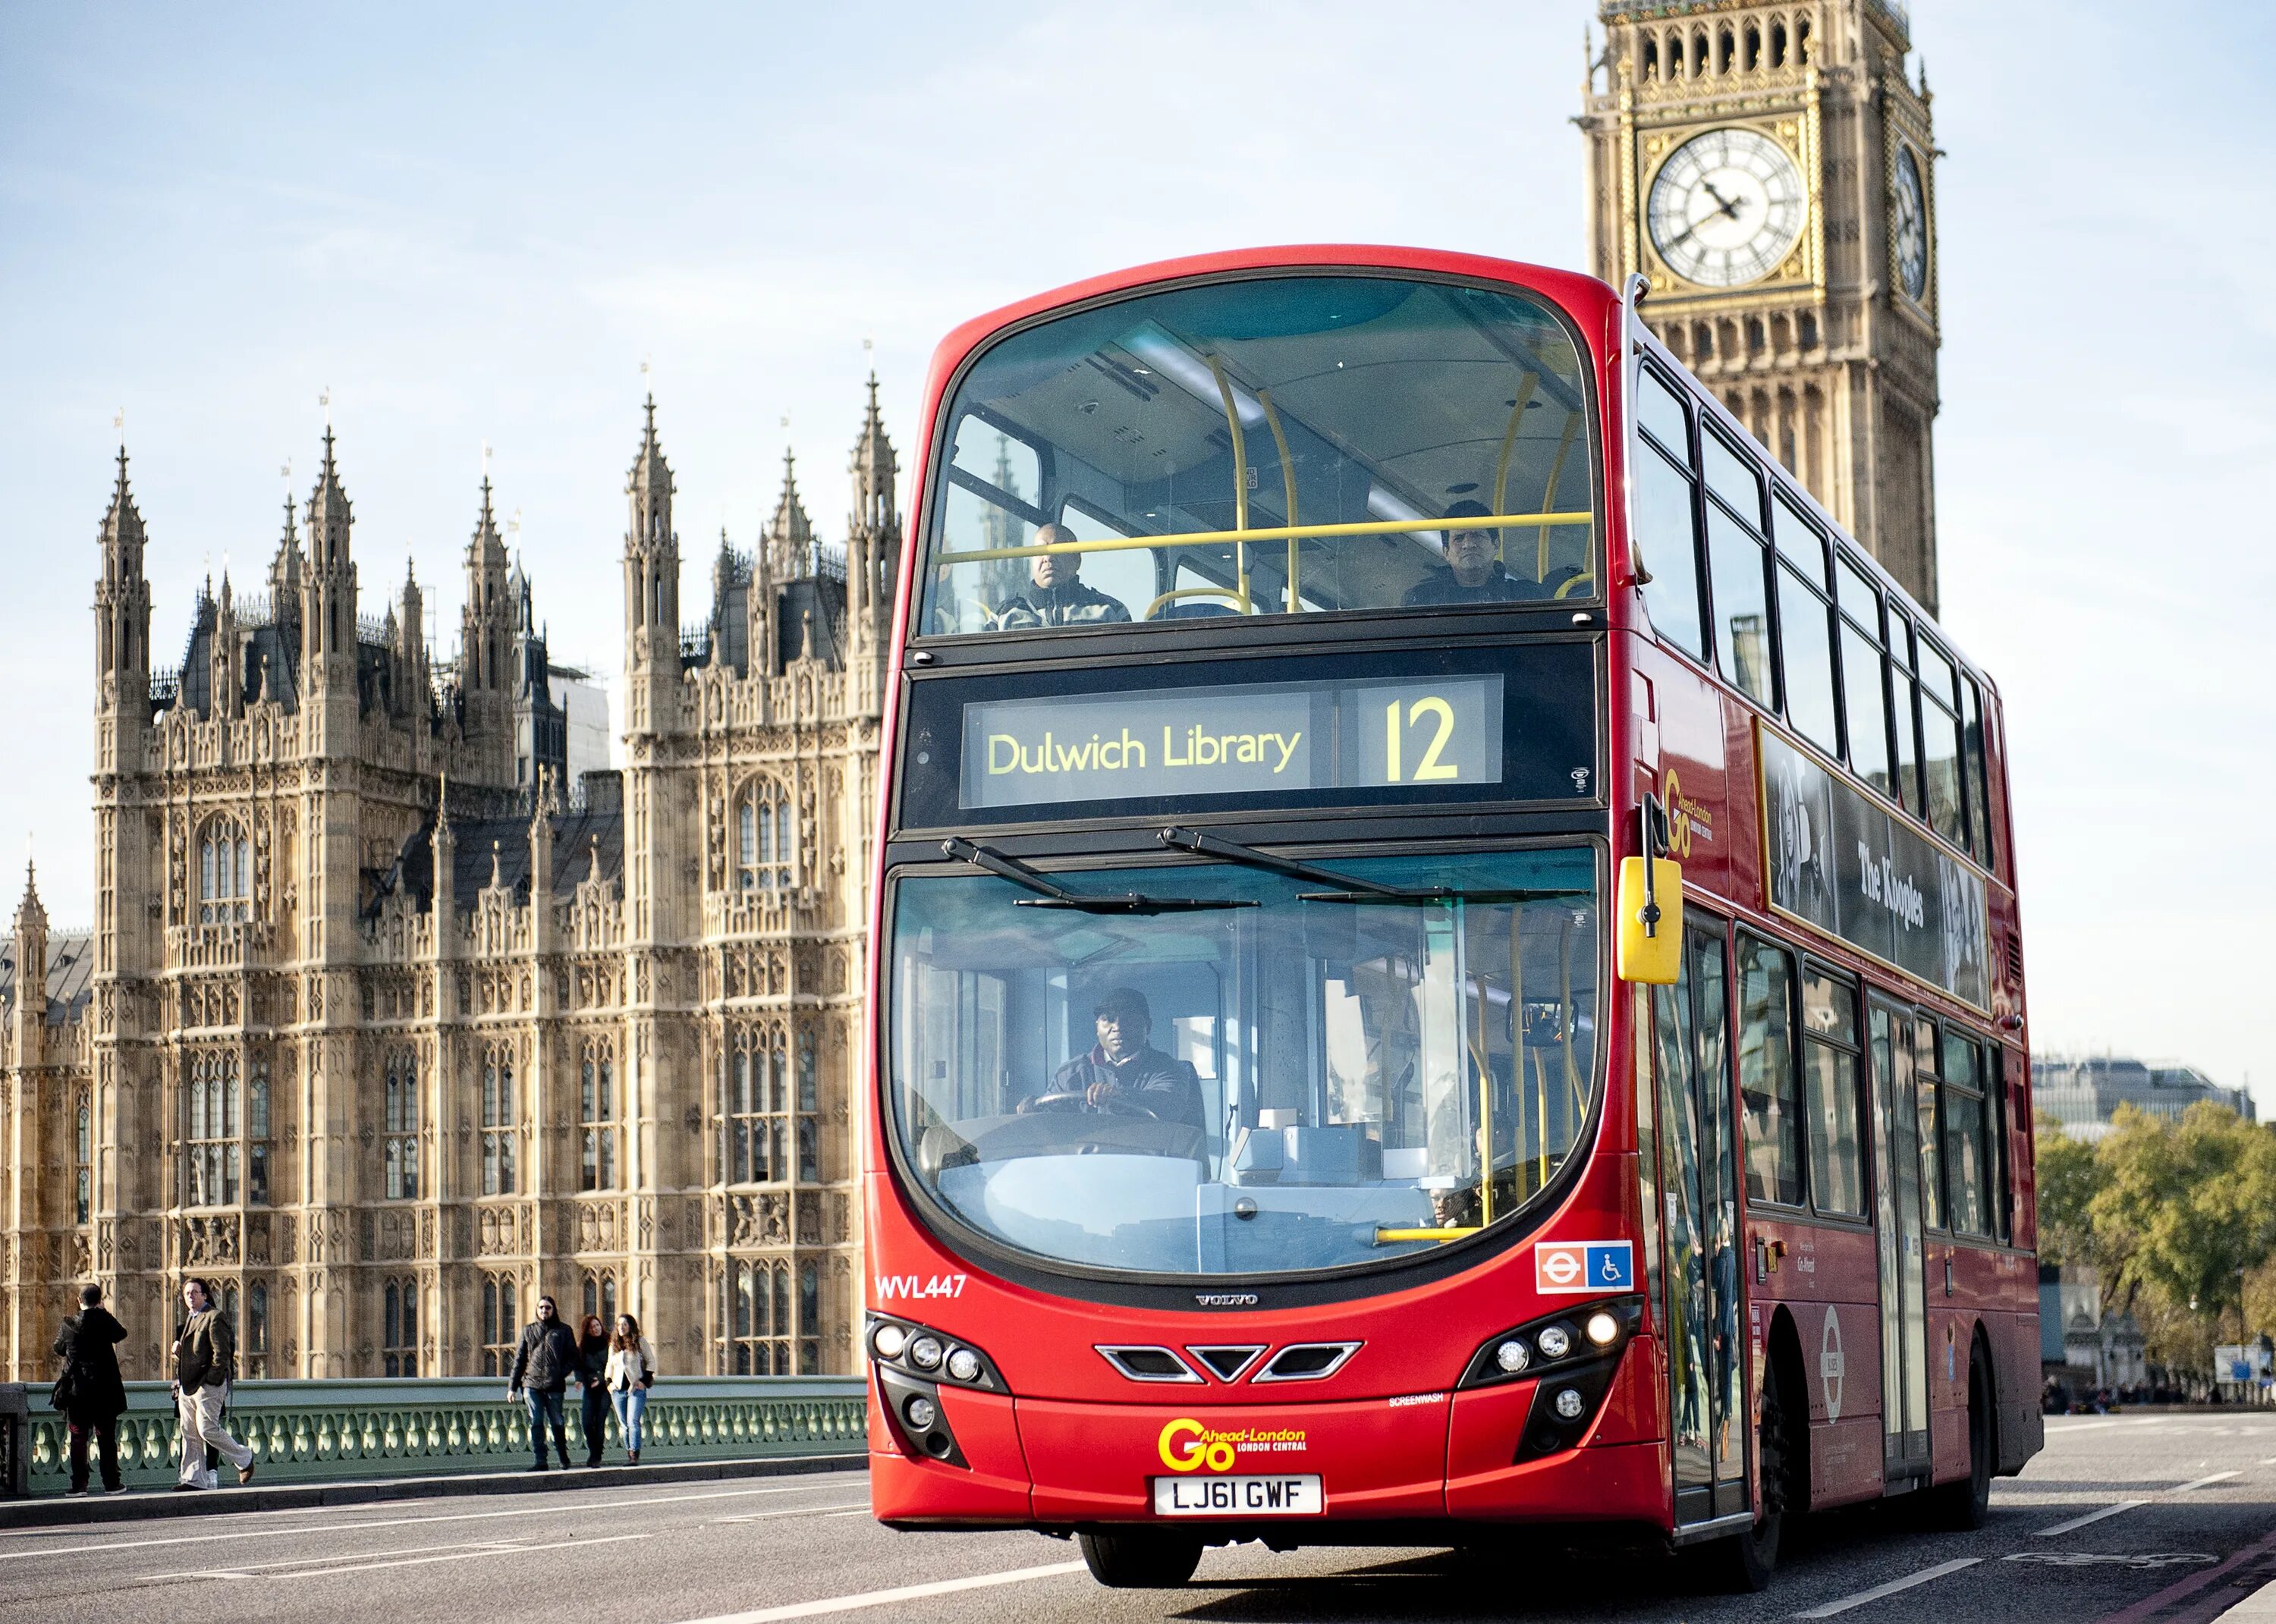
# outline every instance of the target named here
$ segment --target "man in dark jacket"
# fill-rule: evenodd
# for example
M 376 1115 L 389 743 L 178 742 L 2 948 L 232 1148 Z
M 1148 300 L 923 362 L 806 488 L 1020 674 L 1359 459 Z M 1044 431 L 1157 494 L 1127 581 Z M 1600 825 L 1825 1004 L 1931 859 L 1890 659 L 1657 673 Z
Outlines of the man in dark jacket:
M 1142 993 L 1123 986 L 1108 991 L 1094 1006 L 1097 1045 L 1057 1069 L 1047 1092 L 1060 1097 L 1081 1095 L 1084 1109 L 1112 1112 L 1116 1101 L 1137 1108 L 1162 1120 L 1187 1124 L 1204 1131 L 1202 1098 L 1194 1066 L 1150 1045 L 1150 1008 Z M 1020 1111 L 1032 1108 L 1023 1101 Z
M 1034 627 L 1129 622 L 1130 611 L 1119 600 L 1090 587 L 1079 579 L 1082 554 L 1076 553 L 1044 553 L 1031 559 L 1031 588 L 1025 596 L 1010 598 L 998 611 L 995 627 L 1004 630 Z M 1047 523 L 1036 531 L 1034 544 L 1043 547 L 1074 543 L 1078 538 L 1065 526 Z
M 123 1491 L 118 1453 L 118 1420 L 127 1406 L 114 1347 L 127 1335 L 124 1326 L 101 1305 L 103 1293 L 99 1286 L 88 1283 L 81 1291 L 82 1312 L 64 1319 L 53 1351 L 63 1359 L 68 1401 L 64 1408 L 68 1422 L 70 1485 L 65 1492 L 77 1496 L 89 1491 L 89 1435 L 98 1443 L 102 1483 L 107 1492 Z
M 554 1300 L 549 1294 L 539 1298 L 535 1320 L 524 1329 L 510 1374 L 509 1397 L 524 1397 L 528 1409 L 535 1470 L 546 1470 L 545 1429 L 549 1424 L 562 1468 L 569 1468 L 564 1397 L 567 1385 L 580 1380 L 581 1365 L 577 1336 L 558 1316 Z

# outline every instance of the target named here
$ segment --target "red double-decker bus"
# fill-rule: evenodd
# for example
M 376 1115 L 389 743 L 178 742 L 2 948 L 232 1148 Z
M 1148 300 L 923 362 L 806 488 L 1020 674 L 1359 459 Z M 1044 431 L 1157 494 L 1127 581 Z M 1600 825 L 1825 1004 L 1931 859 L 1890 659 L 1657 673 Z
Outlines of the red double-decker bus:
M 873 1507 L 902 1529 L 1026 1528 L 1074 1537 L 1106 1584 L 1180 1583 L 1210 1543 L 1468 1544 L 1529 1524 L 1693 1545 L 1734 1584 L 1765 1582 L 1787 1514 L 1898 1494 L 1962 1527 L 2040 1446 L 2027 1048 L 1999 696 L 1989 681 L 1643 328 L 1634 299 L 1588 277 L 1464 254 L 1341 246 L 1238 253 L 1149 266 L 1043 295 L 960 328 L 936 353 L 886 717 L 863 1144 Z

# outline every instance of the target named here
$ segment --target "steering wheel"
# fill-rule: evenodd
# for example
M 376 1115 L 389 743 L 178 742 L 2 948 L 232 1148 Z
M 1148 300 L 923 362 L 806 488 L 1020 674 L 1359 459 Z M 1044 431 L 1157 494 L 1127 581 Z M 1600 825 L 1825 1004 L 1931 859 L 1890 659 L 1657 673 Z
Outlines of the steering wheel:
M 1157 1113 L 1147 1107 L 1115 1095 L 1106 1096 L 1094 1105 L 1084 1090 L 1068 1090 L 1031 1097 L 1026 1104 L 1030 1112 L 1051 1111 L 1056 1112 L 1078 1111 L 1089 1107 L 1113 1114 L 1144 1119 L 1159 1120 Z

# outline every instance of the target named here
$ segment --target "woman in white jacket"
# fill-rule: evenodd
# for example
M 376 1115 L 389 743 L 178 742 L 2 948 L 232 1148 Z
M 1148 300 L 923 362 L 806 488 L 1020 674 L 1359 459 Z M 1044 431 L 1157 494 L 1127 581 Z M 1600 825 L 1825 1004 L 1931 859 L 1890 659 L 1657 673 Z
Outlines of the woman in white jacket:
M 639 1464 L 642 1438 L 642 1428 L 649 1388 L 654 1385 L 656 1370 L 654 1350 L 631 1314 L 619 1315 L 611 1340 L 603 1379 L 614 1408 L 629 1464 Z

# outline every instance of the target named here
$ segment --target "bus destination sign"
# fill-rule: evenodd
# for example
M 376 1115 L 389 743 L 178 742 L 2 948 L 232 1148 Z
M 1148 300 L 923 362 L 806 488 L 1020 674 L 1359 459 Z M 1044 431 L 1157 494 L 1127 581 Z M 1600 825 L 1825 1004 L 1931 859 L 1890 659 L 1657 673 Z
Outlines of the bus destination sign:
M 1764 778 L 1766 860 L 1772 906 L 1981 1009 L 1988 1006 L 1989 975 L 1985 886 L 1976 870 L 1775 733 L 1757 728 Z
M 964 706 L 960 802 L 967 809 L 1088 802 L 1360 788 L 1490 786 L 1502 782 L 1504 679 L 1491 674 L 1373 682 L 1253 684 L 980 702 Z

